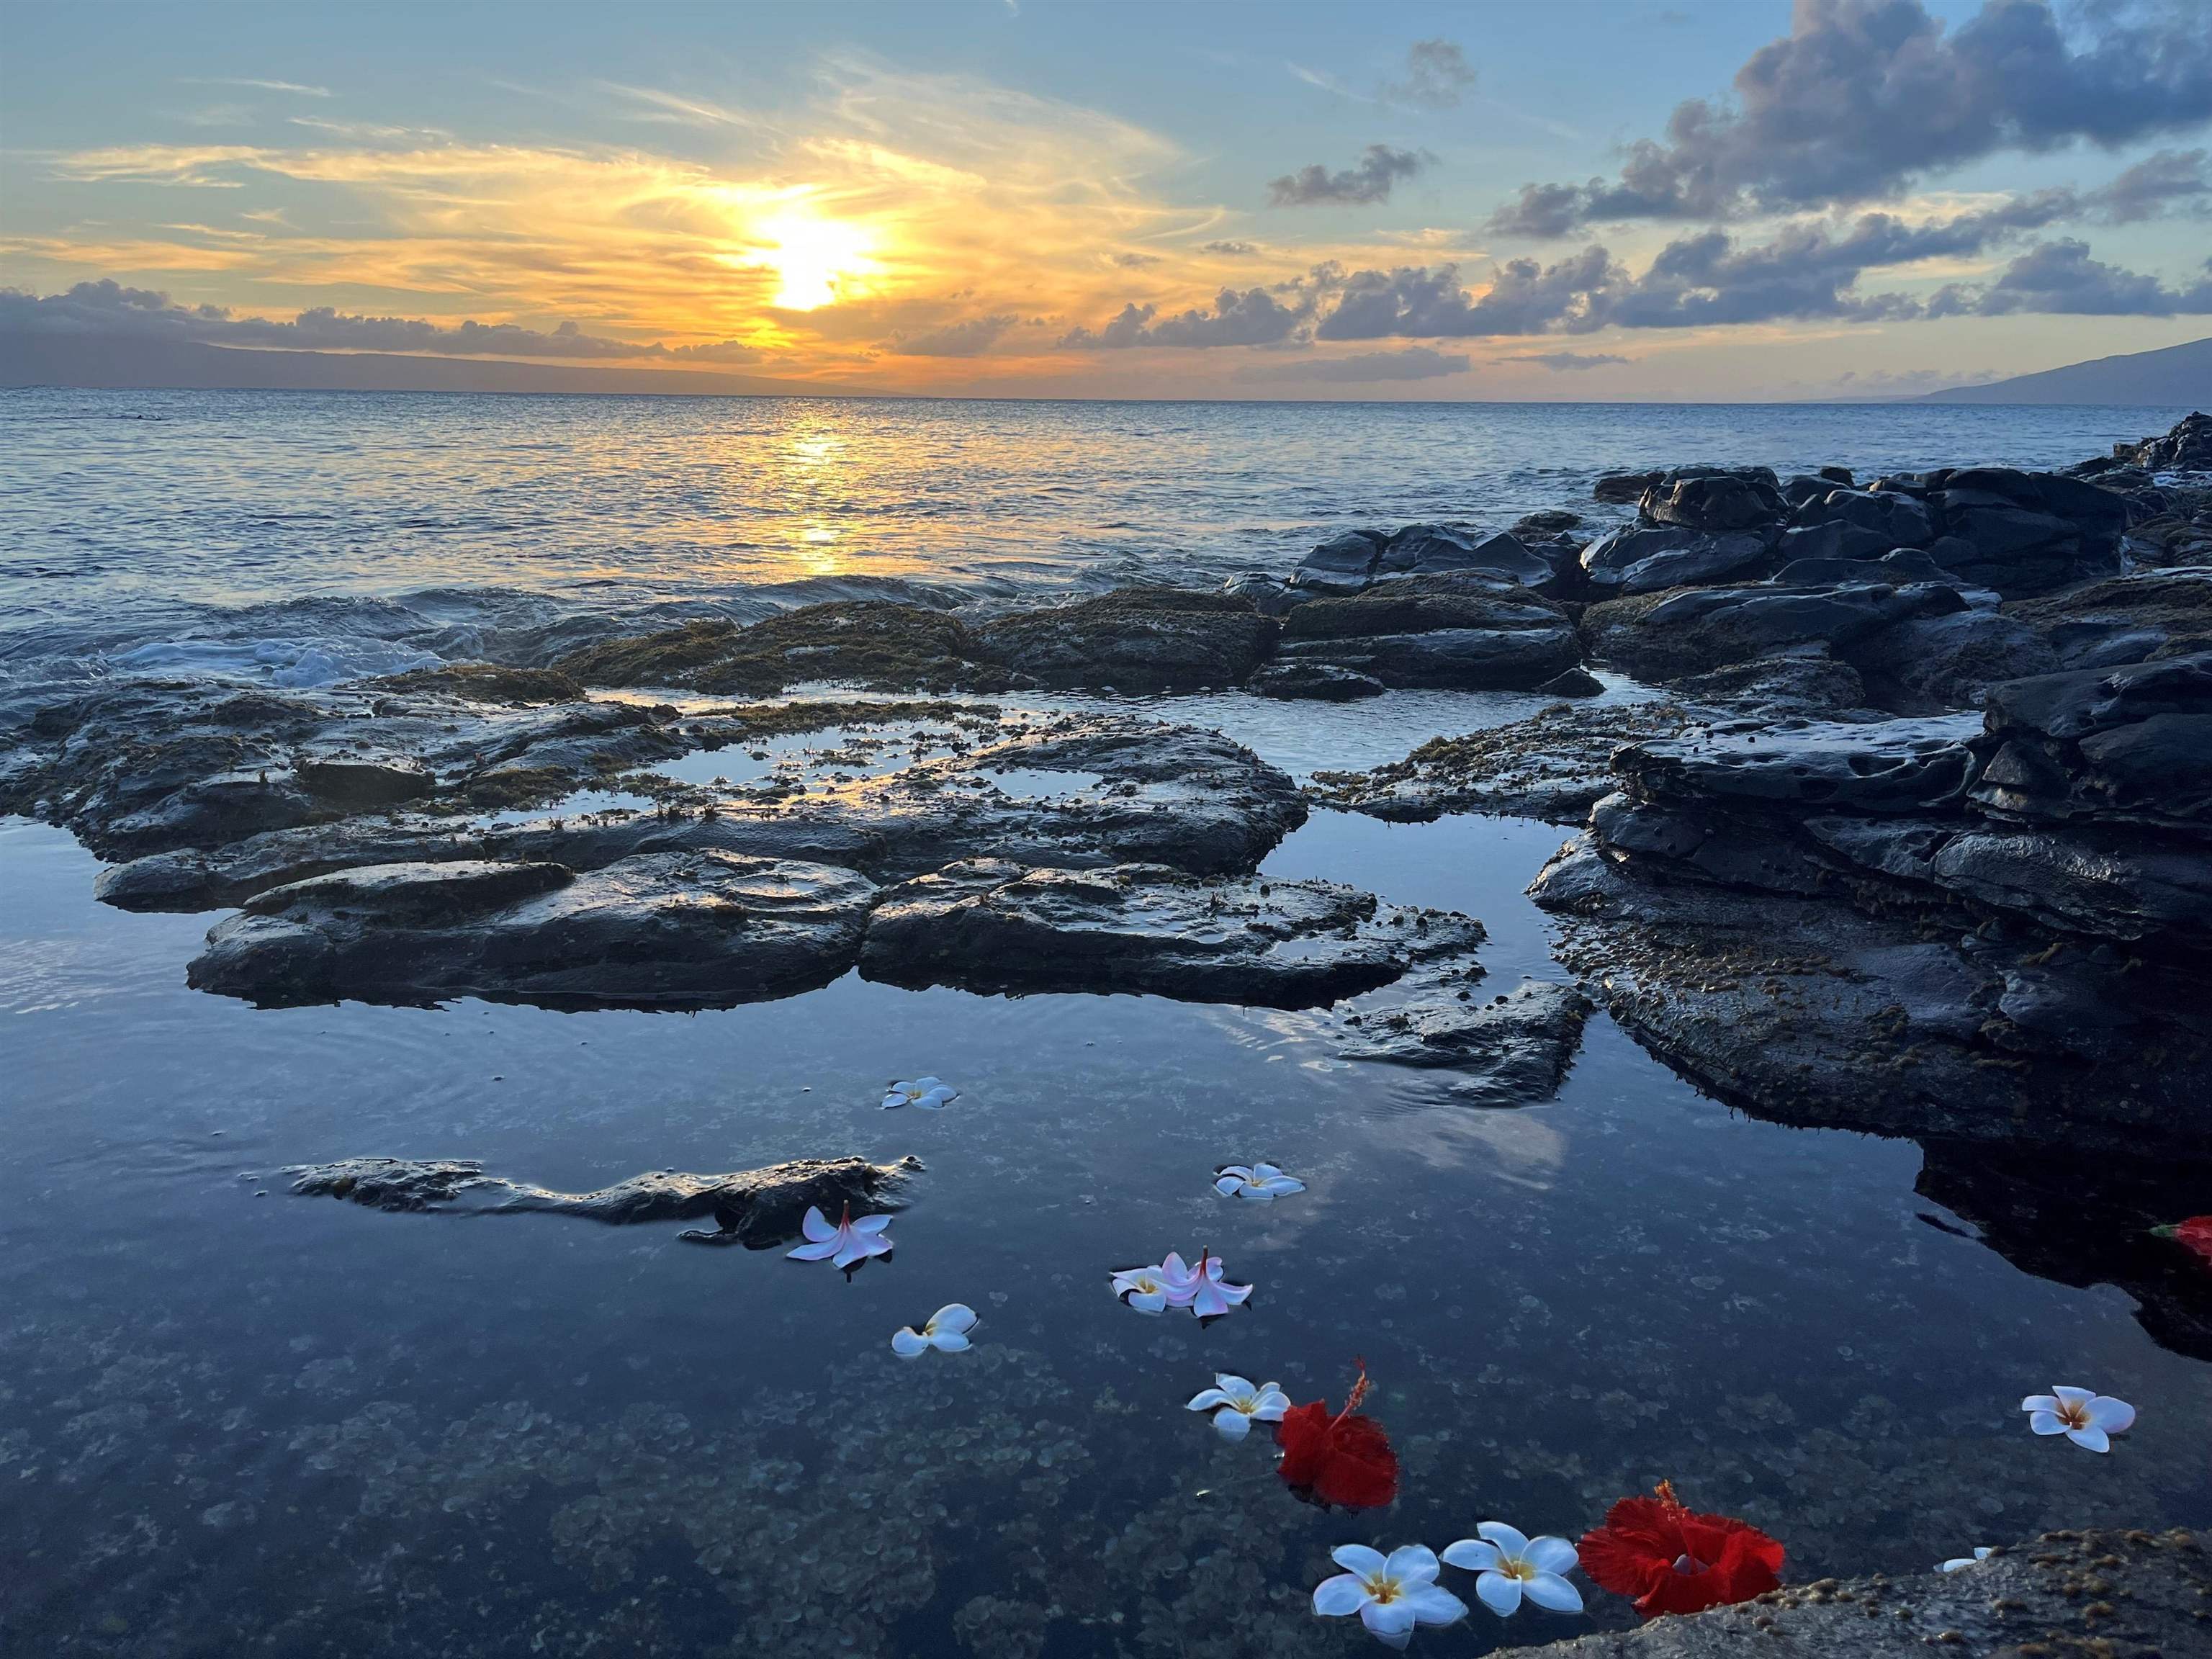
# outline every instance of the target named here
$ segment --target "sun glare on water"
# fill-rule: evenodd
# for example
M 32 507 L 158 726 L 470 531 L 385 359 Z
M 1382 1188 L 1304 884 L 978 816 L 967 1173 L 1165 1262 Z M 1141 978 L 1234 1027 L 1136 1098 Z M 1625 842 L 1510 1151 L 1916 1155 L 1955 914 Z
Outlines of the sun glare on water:
M 771 303 L 783 310 L 810 311 L 851 295 L 854 281 L 873 267 L 868 255 L 875 239 L 864 226 L 792 213 L 762 224 L 759 234 L 766 246 L 758 262 L 776 273 L 780 284 Z

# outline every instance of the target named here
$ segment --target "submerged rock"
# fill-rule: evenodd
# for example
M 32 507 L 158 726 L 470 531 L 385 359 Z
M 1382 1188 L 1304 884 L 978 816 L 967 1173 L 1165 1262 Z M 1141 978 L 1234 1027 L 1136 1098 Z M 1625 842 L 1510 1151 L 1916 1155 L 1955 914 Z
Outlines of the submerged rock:
M 1257 695 L 1281 700 L 1346 702 L 1381 695 L 1388 690 L 1380 679 L 1326 662 L 1294 660 L 1271 664 L 1253 676 L 1246 688 Z
M 187 972 L 191 986 L 276 1006 L 343 999 L 414 1004 L 462 995 L 562 1006 L 699 1008 L 778 997 L 829 983 L 855 962 L 875 885 L 848 869 L 704 852 L 641 854 L 578 876 L 558 864 L 468 861 L 386 865 L 318 877 L 257 893 L 242 915 L 216 926 Z
M 914 988 L 941 983 L 984 994 L 1058 992 L 1153 994 L 1185 1000 L 1292 1009 L 1323 1006 L 1391 983 L 1417 963 L 1471 956 L 1484 936 L 1480 923 L 1460 915 L 1381 902 L 1371 895 L 1326 881 L 1201 882 L 1170 868 L 1135 864 L 1074 872 L 971 860 L 885 891 L 870 923 L 860 961 L 865 977 Z
M 1969 1659 L 2028 1659 L 2028 1656 L 2177 1656 L 2202 1649 L 2208 1553 L 2193 1533 L 2084 1530 L 2048 1533 L 1954 1572 L 1834 1580 L 1783 1587 L 1749 1601 L 1691 1615 L 1658 1618 L 1634 1630 L 1589 1635 L 1526 1651 L 1553 1659 L 1707 1659 L 1767 1651 L 1795 1659 L 1922 1659 L 1934 1652 Z
M 286 1168 L 295 1194 L 329 1196 L 385 1211 L 472 1214 L 555 1213 L 617 1225 L 714 1218 L 715 1231 L 684 1231 L 682 1239 L 710 1243 L 738 1243 L 754 1250 L 773 1248 L 799 1236 L 805 1212 L 811 1206 L 834 1217 L 848 1204 L 874 1212 L 902 1208 L 910 1179 L 925 1167 L 910 1155 L 888 1164 L 853 1158 L 798 1160 L 728 1174 L 697 1175 L 674 1171 L 651 1171 L 592 1192 L 572 1194 L 485 1174 L 478 1161 L 356 1158 Z
M 1542 1101 L 1556 1094 L 1581 1040 L 1583 1025 L 1594 1005 L 1574 987 L 1531 981 L 1484 1002 L 1447 985 L 1359 1017 L 1358 1038 L 1340 1046 L 1339 1054 L 1348 1060 L 1423 1068 L 1449 1068 L 1459 1074 L 1451 1084 L 1450 1098 L 1462 1104 L 1505 1108 Z

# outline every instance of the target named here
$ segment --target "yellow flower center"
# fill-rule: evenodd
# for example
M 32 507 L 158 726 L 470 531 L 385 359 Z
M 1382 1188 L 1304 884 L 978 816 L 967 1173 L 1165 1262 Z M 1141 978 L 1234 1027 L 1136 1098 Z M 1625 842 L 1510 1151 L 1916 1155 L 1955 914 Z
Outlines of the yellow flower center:
M 1388 1605 L 1400 1597 L 1401 1587 L 1397 1581 L 1382 1573 L 1378 1573 L 1366 1581 L 1366 1588 L 1372 1601 L 1380 1605 Z
M 2056 1414 L 2069 1428 L 2078 1430 L 2087 1426 L 2087 1415 L 2086 1404 L 2062 1401 Z

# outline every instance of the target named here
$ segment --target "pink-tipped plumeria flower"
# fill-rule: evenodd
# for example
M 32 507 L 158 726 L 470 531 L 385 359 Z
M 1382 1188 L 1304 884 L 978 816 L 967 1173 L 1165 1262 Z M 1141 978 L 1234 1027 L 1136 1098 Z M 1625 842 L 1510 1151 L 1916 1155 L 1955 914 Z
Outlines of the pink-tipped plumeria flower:
M 2057 1386 L 2049 1395 L 2030 1396 L 2022 1401 L 2021 1408 L 2030 1414 L 2030 1428 L 2039 1436 L 2063 1435 L 2077 1445 L 2099 1453 L 2109 1452 L 2111 1435 L 2124 1432 L 2132 1425 L 2136 1414 L 2134 1407 L 2124 1401 L 2076 1387 Z
M 1279 1167 L 1263 1162 L 1252 1166 L 1230 1165 L 1218 1169 L 1214 1184 L 1217 1191 L 1224 1195 L 1238 1195 L 1249 1200 L 1267 1201 L 1306 1190 L 1305 1182 L 1285 1174 Z
M 1186 1267 L 1177 1253 L 1169 1253 L 1158 1269 L 1166 1291 L 1168 1306 L 1188 1307 L 1200 1319 L 1219 1316 L 1249 1299 L 1254 1286 L 1225 1283 L 1224 1263 L 1204 1250 L 1197 1265 Z
M 803 1218 L 802 1230 L 809 1242 L 787 1252 L 788 1258 L 804 1261 L 832 1260 L 841 1269 L 871 1256 L 889 1255 L 894 1247 L 886 1232 L 892 1217 L 886 1213 L 852 1218 L 848 1203 L 839 1223 L 833 1226 L 817 1206 L 809 1206 Z
M 1239 1441 L 1246 1437 L 1253 1422 L 1280 1422 L 1291 1404 L 1277 1382 L 1270 1382 L 1256 1386 L 1243 1377 L 1231 1374 L 1216 1374 L 1214 1387 L 1202 1391 L 1188 1402 L 1188 1410 L 1212 1412 L 1214 1428 L 1225 1438 Z
M 1371 1547 L 1352 1543 L 1332 1550 L 1332 1559 L 1346 1571 L 1324 1580 L 1313 1592 L 1312 1608 L 1321 1616 L 1342 1617 L 1357 1613 L 1370 1634 L 1397 1650 L 1408 1646 L 1415 1625 L 1447 1626 L 1466 1616 L 1465 1603 L 1435 1583 L 1440 1565 L 1435 1553 L 1420 1545 L 1401 1547 L 1387 1557 Z
M 1484 1522 L 1477 1526 L 1478 1539 L 1455 1540 L 1440 1553 L 1443 1563 L 1477 1572 L 1476 1594 L 1486 1607 L 1503 1619 L 1517 1612 L 1524 1598 L 1549 1611 L 1573 1613 L 1583 1611 L 1581 1594 L 1565 1576 L 1578 1565 L 1575 1546 L 1557 1535 L 1531 1539 L 1503 1522 Z

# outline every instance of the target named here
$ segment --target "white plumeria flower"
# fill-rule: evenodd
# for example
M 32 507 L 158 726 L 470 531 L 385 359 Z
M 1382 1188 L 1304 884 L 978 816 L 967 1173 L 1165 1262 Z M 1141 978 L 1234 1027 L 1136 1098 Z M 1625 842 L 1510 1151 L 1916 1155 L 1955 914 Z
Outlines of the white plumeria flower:
M 902 1358 L 915 1358 L 932 1348 L 948 1352 L 962 1352 L 971 1346 L 968 1334 L 979 1322 L 977 1314 L 965 1304 L 955 1304 L 942 1307 L 919 1329 L 903 1327 L 891 1337 L 891 1348 Z
M 1215 1387 L 1202 1391 L 1188 1403 L 1188 1410 L 1213 1412 L 1212 1425 L 1224 1437 L 1239 1441 L 1248 1435 L 1252 1421 L 1275 1422 L 1281 1421 L 1291 1406 L 1288 1397 L 1273 1381 L 1255 1386 L 1244 1377 L 1229 1374 L 1216 1374 Z
M 1465 1603 L 1434 1583 L 1440 1567 L 1437 1555 L 1422 1545 L 1403 1546 L 1385 1557 L 1378 1550 L 1350 1543 L 1332 1550 L 1332 1559 L 1346 1571 L 1324 1580 L 1313 1592 L 1312 1605 L 1317 1615 L 1337 1617 L 1357 1613 L 1369 1632 L 1395 1649 L 1406 1648 L 1416 1625 L 1448 1626 L 1466 1616 Z
M 1995 1553 L 1995 1547 L 1976 1547 L 1971 1556 L 1950 1559 L 1938 1564 L 1937 1571 L 1945 1573 L 1953 1573 L 1974 1565 L 1987 1559 Z
M 1547 1535 L 1530 1540 L 1516 1528 L 1501 1522 L 1486 1522 L 1477 1525 L 1478 1538 L 1454 1541 L 1441 1553 L 1443 1563 L 1478 1572 L 1476 1593 L 1486 1607 L 1502 1618 L 1512 1616 L 1519 1608 L 1524 1597 L 1547 1610 L 1572 1614 L 1583 1611 L 1580 1592 L 1564 1576 L 1577 1565 L 1577 1550 L 1564 1538 Z
M 809 1206 L 803 1218 L 802 1230 L 809 1242 L 787 1252 L 788 1258 L 805 1261 L 832 1260 L 842 1269 L 870 1256 L 888 1255 L 894 1247 L 886 1231 L 892 1217 L 886 1213 L 852 1218 L 848 1204 L 840 1222 L 833 1226 L 817 1206 Z
M 2058 1386 L 2049 1395 L 2030 1396 L 2022 1401 L 2021 1408 L 2030 1414 L 2030 1426 L 2038 1436 L 2063 1434 L 2075 1444 L 2101 1454 L 2110 1450 L 2110 1435 L 2126 1431 L 2136 1419 L 2136 1408 L 2124 1401 L 2077 1387 Z
M 1168 1289 L 1162 1267 L 1153 1266 L 1115 1272 L 1112 1279 L 1113 1293 L 1125 1300 L 1127 1305 L 1139 1313 L 1156 1316 L 1164 1312 L 1168 1304 Z
M 1277 1166 L 1263 1163 L 1251 1166 L 1229 1165 L 1218 1170 L 1214 1186 L 1224 1195 L 1239 1195 L 1249 1200 L 1267 1201 L 1306 1190 L 1305 1182 L 1284 1174 Z
M 926 1076 L 915 1079 L 896 1081 L 889 1085 L 882 1103 L 883 1109 L 893 1109 L 910 1106 L 926 1109 L 940 1109 L 959 1097 L 959 1092 L 933 1076 Z
M 1199 1319 L 1218 1316 L 1247 1300 L 1255 1287 L 1225 1283 L 1224 1262 L 1203 1251 L 1200 1265 L 1187 1267 L 1177 1253 L 1169 1253 L 1158 1269 L 1170 1306 L 1188 1306 Z

